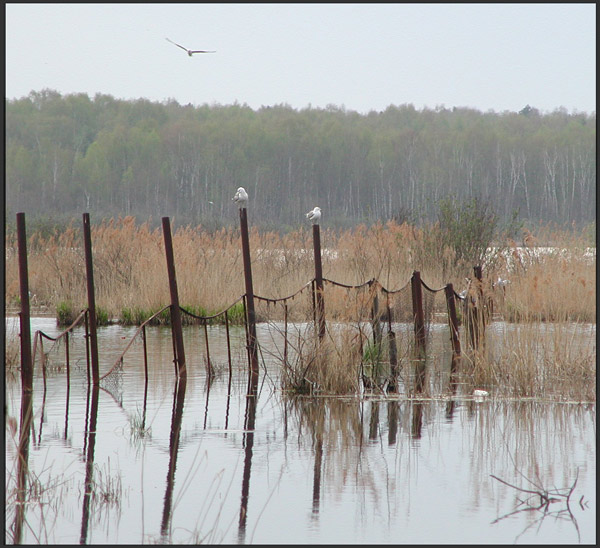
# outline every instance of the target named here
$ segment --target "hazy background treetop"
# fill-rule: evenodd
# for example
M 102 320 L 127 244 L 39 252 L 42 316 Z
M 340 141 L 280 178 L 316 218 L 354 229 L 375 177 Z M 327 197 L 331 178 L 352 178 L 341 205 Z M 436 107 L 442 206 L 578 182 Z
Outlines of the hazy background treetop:
M 296 110 L 285 104 L 254 110 L 245 105 L 181 105 L 175 101 L 118 100 L 109 95 L 62 94 L 45 89 L 5 103 L 6 219 L 9 224 L 17 211 L 25 211 L 28 219 L 64 222 L 89 212 L 93 221 L 128 215 L 158 224 L 162 216 L 170 216 L 176 224 L 202 225 L 210 229 L 237 223 L 237 210 L 231 199 L 237 187 L 244 186 L 250 197 L 248 210 L 253 226 L 287 231 L 307 222 L 303 214 L 318 204 L 323 211 L 322 225 L 345 227 L 393 219 L 418 224 L 435 222 L 450 198 L 455 203 L 484 200 L 500 223 L 507 223 L 517 219 L 532 225 L 542 222 L 581 226 L 596 221 L 596 114 L 568 113 L 564 108 L 544 115 L 528 104 L 518 112 L 483 112 L 466 108 L 416 110 L 411 104 L 391 105 L 383 111 L 363 115 L 334 106 Z

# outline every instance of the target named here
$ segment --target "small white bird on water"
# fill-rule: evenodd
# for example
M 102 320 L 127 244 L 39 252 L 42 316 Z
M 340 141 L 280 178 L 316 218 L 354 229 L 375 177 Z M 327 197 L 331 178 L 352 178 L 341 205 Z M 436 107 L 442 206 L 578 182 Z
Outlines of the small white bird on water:
M 315 208 L 307 213 L 306 212 L 306 217 L 314 224 L 318 224 L 321 217 L 321 209 L 318 207 L 313 207 Z
M 246 205 L 248 200 L 248 195 L 244 188 L 243 187 L 239 187 L 235 195 L 232 199 L 232 200 L 238 204 L 239 208 L 243 208 L 247 206 Z

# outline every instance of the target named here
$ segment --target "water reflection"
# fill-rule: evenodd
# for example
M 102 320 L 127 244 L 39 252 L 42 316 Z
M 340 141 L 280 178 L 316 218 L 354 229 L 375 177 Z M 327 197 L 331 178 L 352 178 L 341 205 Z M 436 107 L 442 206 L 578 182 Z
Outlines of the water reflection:
M 17 459 L 18 459 L 17 470 L 17 478 L 16 505 L 15 518 L 13 526 L 13 534 L 14 544 L 21 544 L 22 540 L 25 517 L 27 482 L 29 467 L 29 454 L 30 434 L 33 423 L 33 393 L 28 390 L 23 390 L 21 399 L 20 426 Z
M 96 437 L 96 433 L 98 410 L 99 388 L 97 385 L 88 386 L 88 402 L 91 391 L 91 404 L 89 407 L 89 423 L 86 418 L 86 430 L 84 436 L 87 446 L 87 453 L 84 447 L 84 452 L 86 456 L 85 476 L 82 519 L 80 540 L 80 544 L 87 544 L 90 508 L 90 501 L 94 493 L 95 489 L 93 477 L 94 467 L 94 456 Z
M 249 375 L 244 426 L 244 464 L 242 484 L 241 502 L 239 516 L 238 541 L 241 545 L 245 543 L 250 485 L 250 479 L 254 440 L 254 434 L 258 396 L 258 376 L 251 372 Z
M 242 331 L 228 351 L 224 332 L 221 344 L 211 344 L 211 375 L 201 353 L 189 352 L 187 379 L 174 380 L 170 331 L 157 328 L 148 331 L 147 349 L 140 343 L 137 353 L 125 363 L 111 397 L 98 406 L 98 389 L 88 388 L 85 366 L 71 370 L 71 386 L 65 384 L 64 374 L 48 368 L 45 384 L 40 370 L 35 385 L 37 406 L 21 398 L 21 429 L 14 453 L 7 442 L 7 474 L 14 463 L 15 500 L 26 502 L 29 496 L 24 486 L 31 469 L 37 472 L 41 485 L 48 485 L 48 463 L 53 463 L 74 487 L 57 494 L 48 489 L 51 504 L 12 504 L 7 497 L 7 522 L 15 543 L 30 543 L 42 538 L 49 543 L 137 543 L 150 540 L 182 544 L 206 538 L 227 543 L 440 543 L 513 542 L 519 534 L 518 542 L 588 542 L 595 537 L 595 405 L 553 404 L 528 400 L 513 401 L 465 399 L 459 364 L 448 360 L 433 367 L 416 361 L 405 394 L 376 393 L 346 397 L 290 397 L 281 392 L 277 368 L 268 362 L 261 371 L 262 389 L 245 368 L 245 339 Z M 557 503 L 516 514 L 518 491 L 491 478 L 492 474 L 519 488 L 530 488 L 525 476 L 547 489 L 572 485 L 579 470 L 569 508 L 575 520 Z M 94 511 L 99 479 L 93 475 L 111 459 L 117 461 L 123 485 L 122 523 Z M 109 333 L 114 333 L 113 354 L 118 355 L 123 329 L 99 331 L 100 349 L 111 349 Z M 140 412 L 142 429 L 152 428 L 152 436 L 133 436 L 125 418 Z M 17 375 L 6 388 L 9 409 L 18 409 L 20 395 Z M 72 360 L 85 364 L 85 348 L 80 352 L 72 345 Z M 81 515 L 81 527 L 73 527 L 73 515 Z M 26 432 L 30 433 L 34 446 L 30 452 Z M 140 477 L 140 469 L 153 471 Z
M 175 381 L 171 425 L 171 430 L 169 444 L 169 460 L 162 518 L 161 523 L 161 536 L 163 541 L 168 541 L 171 536 L 170 528 L 171 520 L 171 511 L 175 474 L 180 437 L 184 403 L 187 381 L 187 376 L 184 369 Z

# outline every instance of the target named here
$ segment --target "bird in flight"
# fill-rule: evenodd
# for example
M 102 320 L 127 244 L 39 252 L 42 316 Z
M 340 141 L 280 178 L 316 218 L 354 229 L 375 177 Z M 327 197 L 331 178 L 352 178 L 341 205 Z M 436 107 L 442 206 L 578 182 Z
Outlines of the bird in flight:
M 237 203 L 240 208 L 245 208 L 248 200 L 248 195 L 244 188 L 243 187 L 239 187 L 235 195 L 232 199 L 233 201 Z
M 192 50 L 188 49 L 181 45 L 174 42 L 167 37 L 166 40 L 182 49 L 187 52 L 188 56 L 192 57 L 191 56 L 196 53 L 214 53 L 217 51 L 199 50 Z
M 315 207 L 315 208 L 307 213 L 306 212 L 306 217 L 314 224 L 318 224 L 319 221 L 321 216 L 321 210 L 319 207 Z

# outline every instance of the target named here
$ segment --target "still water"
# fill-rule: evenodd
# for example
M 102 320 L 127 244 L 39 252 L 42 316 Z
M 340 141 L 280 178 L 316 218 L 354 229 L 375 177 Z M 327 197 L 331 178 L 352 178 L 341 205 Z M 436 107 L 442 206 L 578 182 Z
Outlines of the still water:
M 263 352 L 257 398 L 249 398 L 243 327 L 230 330 L 232 367 L 229 371 L 226 331 L 220 326 L 208 326 L 211 362 L 216 372 L 209 383 L 206 372 L 206 347 L 203 328 L 185 327 L 185 346 L 188 376 L 184 387 L 175 380 L 170 329 L 157 327 L 147 329 L 148 380 L 147 384 L 140 336 L 125 355 L 121 372 L 98 390 L 88 389 L 83 330 L 77 327 L 70 342 L 71 384 L 67 388 L 64 347 L 52 349 L 45 379 L 37 360 L 33 397 L 33 415 L 27 457 L 29 472 L 25 503 L 17 504 L 18 448 L 21 395 L 19 374 L 7 376 L 6 479 L 6 541 L 37 544 L 244 543 L 248 544 L 367 543 L 596 543 L 596 450 L 595 405 L 472 397 L 443 390 L 444 351 L 432 352 L 439 363 L 438 387 L 431 398 L 367 394 L 345 397 L 287 397 L 282 393 L 277 356 L 280 341 L 277 331 L 261 324 L 257 329 Z M 137 329 L 111 325 L 98 330 L 101 375 L 110 370 Z M 573 488 L 568 506 L 563 497 L 542 508 L 537 494 L 530 501 L 534 508 L 519 503 L 531 495 L 516 488 L 534 491 Z M 53 318 L 32 318 L 32 328 L 54 337 L 59 331 Z M 17 329 L 14 317 L 8 319 L 7 332 Z M 442 330 L 433 339 L 446 340 L 448 334 Z

